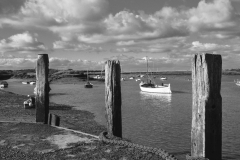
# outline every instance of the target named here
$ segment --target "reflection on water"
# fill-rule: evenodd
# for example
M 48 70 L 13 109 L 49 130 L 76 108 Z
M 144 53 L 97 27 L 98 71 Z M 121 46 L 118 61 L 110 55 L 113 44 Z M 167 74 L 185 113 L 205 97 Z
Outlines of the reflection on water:
M 171 103 L 172 95 L 170 94 L 152 93 L 144 92 L 140 91 L 141 100 L 152 100 L 153 102 L 155 101 L 159 101 L 169 103 Z

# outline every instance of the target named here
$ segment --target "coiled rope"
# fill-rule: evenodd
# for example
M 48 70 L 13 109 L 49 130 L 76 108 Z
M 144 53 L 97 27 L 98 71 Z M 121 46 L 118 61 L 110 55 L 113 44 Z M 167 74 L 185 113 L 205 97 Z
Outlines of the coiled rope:
M 189 155 L 186 155 L 186 160 L 210 160 L 208 158 L 200 157 L 193 157 Z
M 166 160 L 177 160 L 177 158 L 175 158 L 175 157 L 164 150 L 159 148 L 149 147 L 137 144 L 132 143 L 127 141 L 125 141 L 117 137 L 118 138 L 115 138 L 111 139 L 107 138 L 107 132 L 102 132 L 101 134 L 100 132 L 99 139 L 102 141 L 106 143 L 114 144 L 119 145 L 121 145 L 129 147 L 138 149 L 144 151 L 153 153 L 161 157 Z

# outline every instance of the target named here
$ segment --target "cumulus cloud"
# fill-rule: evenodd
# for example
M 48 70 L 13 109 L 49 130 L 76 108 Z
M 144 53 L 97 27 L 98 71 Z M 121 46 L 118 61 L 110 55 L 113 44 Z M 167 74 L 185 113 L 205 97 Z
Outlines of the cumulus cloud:
M 200 43 L 199 41 L 196 41 L 192 42 L 192 47 L 190 49 L 194 51 L 215 51 L 221 49 L 229 48 L 231 46 L 227 45 L 221 45 L 213 43 Z
M 34 68 L 36 64 L 36 59 L 22 58 L 0 58 L 0 67 L 3 69 L 25 69 Z
M 23 32 L 25 33 L 17 34 L 12 36 L 7 39 L 4 39 L 0 40 L 0 50 L 3 52 L 11 52 L 26 53 L 30 53 L 46 51 L 46 48 L 43 43 L 38 41 L 36 37 L 36 35 L 33 35 L 28 32 Z
M 169 58 L 165 57 L 161 58 L 147 57 L 148 58 L 149 66 L 149 70 L 152 71 L 161 71 L 168 70 L 166 71 L 175 70 L 179 70 L 179 67 L 183 69 L 184 70 L 190 70 L 191 64 L 191 59 L 189 58 Z M 122 71 L 122 72 L 133 71 L 145 71 L 147 70 L 146 65 L 146 57 L 135 57 L 123 54 L 121 54 L 108 58 L 114 60 L 119 60 L 121 65 Z
M 85 43 L 103 43 L 111 41 L 116 41 L 117 45 L 127 45 L 136 40 L 150 40 L 171 37 L 187 36 L 193 32 L 214 31 L 232 31 L 231 35 L 240 30 L 235 27 L 239 26 L 238 16 L 235 14 L 230 0 L 214 0 L 210 2 L 203 0 L 200 1 L 197 7 L 183 10 L 170 7 L 164 7 L 158 11 L 152 14 L 145 14 L 143 11 L 138 14 L 128 11 L 121 11 L 115 15 L 107 13 L 108 4 L 107 0 L 27 0 L 16 15 L 12 16 L 7 16 L 0 17 L 0 26 L 6 24 L 19 27 L 38 27 L 50 30 L 59 35 L 63 41 L 67 41 L 75 39 Z
M 98 69 L 102 67 L 104 62 L 91 61 L 87 60 L 83 60 L 79 59 L 75 60 L 71 60 L 63 58 L 51 57 L 49 60 L 49 64 L 51 68 L 60 69 L 70 69 L 68 68 L 75 69 L 83 69 L 81 70 L 88 69 Z
M 53 43 L 53 49 L 60 49 L 74 51 L 98 51 L 98 52 L 102 51 L 102 48 L 100 47 L 92 47 L 88 45 L 82 44 L 73 44 L 69 42 L 61 41 L 57 41 Z
M 127 46 L 136 44 L 135 43 L 135 41 L 131 40 L 129 41 L 120 41 L 116 43 L 116 45 L 121 46 L 125 46 L 126 45 Z

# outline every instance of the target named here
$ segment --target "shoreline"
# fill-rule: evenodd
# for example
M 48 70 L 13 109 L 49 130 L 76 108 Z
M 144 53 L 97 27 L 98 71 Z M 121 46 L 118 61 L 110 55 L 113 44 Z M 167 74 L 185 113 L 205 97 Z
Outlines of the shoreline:
M 101 132 L 105 131 L 107 129 L 102 125 L 98 124 L 94 119 L 95 118 L 94 114 L 88 111 L 82 110 L 78 110 L 74 109 L 74 106 L 65 105 L 61 104 L 58 104 L 51 102 L 49 104 L 49 113 L 55 114 L 59 116 L 60 116 L 60 127 L 63 127 L 80 131 L 96 135 L 98 136 Z M 36 114 L 35 112 L 35 108 L 28 109 L 24 109 L 23 104 L 24 101 L 27 100 L 27 97 L 23 95 L 18 94 L 8 91 L 0 90 L 0 121 L 9 121 L 24 122 L 28 122 L 32 123 L 35 122 L 35 118 Z
M 15 157 L 17 158 L 22 157 L 32 159 L 38 158 L 41 159 L 74 159 L 93 159 L 116 160 L 122 159 L 129 160 L 127 159 L 158 160 L 163 160 L 160 156 L 155 154 L 130 147 L 112 144 L 107 144 L 100 141 L 96 141 L 92 143 L 76 143 L 74 148 L 59 150 L 52 152 L 44 154 L 40 154 L 34 151 L 30 152 L 24 151 L 24 147 L 16 149 L 16 145 L 10 145 L 17 140 L 13 139 L 13 142 L 4 140 L 4 145 L 0 146 L 1 151 L 0 154 L 0 158 Z M 35 112 L 35 108 L 31 109 L 23 109 L 23 101 L 27 99 L 27 97 L 23 95 L 13 93 L 8 91 L 0 90 L 0 124 L 6 128 L 6 125 L 13 125 L 12 129 L 10 128 L 12 134 L 8 135 L 9 137 L 20 133 L 14 133 L 17 125 L 21 131 L 27 132 L 29 134 L 33 134 L 28 131 L 34 130 L 34 137 L 36 138 L 36 133 L 40 138 L 44 138 L 44 136 L 40 134 L 39 135 L 37 130 L 32 128 L 29 126 L 33 126 L 33 128 L 38 128 L 41 133 L 49 133 L 43 129 L 50 126 L 48 125 L 42 125 L 43 128 L 39 128 L 35 120 L 36 115 Z M 60 126 L 65 128 L 87 133 L 89 134 L 98 136 L 101 132 L 106 131 L 105 127 L 97 123 L 94 119 L 94 114 L 88 111 L 80 110 L 75 110 L 73 106 L 58 104 L 50 102 L 49 107 L 49 112 L 60 116 Z M 19 145 L 23 146 L 27 144 L 26 140 L 18 140 Z M 65 157 L 66 153 L 72 155 L 77 155 L 75 158 L 71 157 Z M 9 132 L 8 130 L 4 130 L 0 135 L 4 136 L 5 132 Z M 2 122 L 4 121 L 10 121 L 8 122 Z M 32 141 L 27 143 L 33 143 Z M 18 123 L 15 125 L 14 123 Z M 59 130 L 57 133 L 59 134 Z M 38 147 L 42 147 L 41 145 Z

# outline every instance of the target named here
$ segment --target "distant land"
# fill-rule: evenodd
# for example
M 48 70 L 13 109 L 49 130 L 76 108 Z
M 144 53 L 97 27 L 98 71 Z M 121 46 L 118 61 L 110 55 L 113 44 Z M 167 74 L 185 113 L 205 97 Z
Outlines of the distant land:
M 87 74 L 88 71 L 89 76 L 100 75 L 104 75 L 104 71 L 98 70 L 75 70 L 69 69 L 65 70 L 49 69 L 49 77 L 50 81 L 57 79 L 59 79 L 65 77 L 78 77 L 86 80 Z M 29 78 L 33 79 L 36 77 L 35 73 L 35 69 L 26 69 L 22 70 L 0 70 L 0 80 L 5 80 L 11 78 L 25 79 L 29 79 Z M 149 74 L 154 75 L 191 75 L 191 71 L 161 71 L 157 72 L 149 72 Z M 224 75 L 240 75 L 240 69 L 225 69 L 227 70 L 223 70 L 222 73 Z M 146 71 L 142 72 L 124 72 L 121 74 L 129 74 L 133 75 L 146 74 Z

